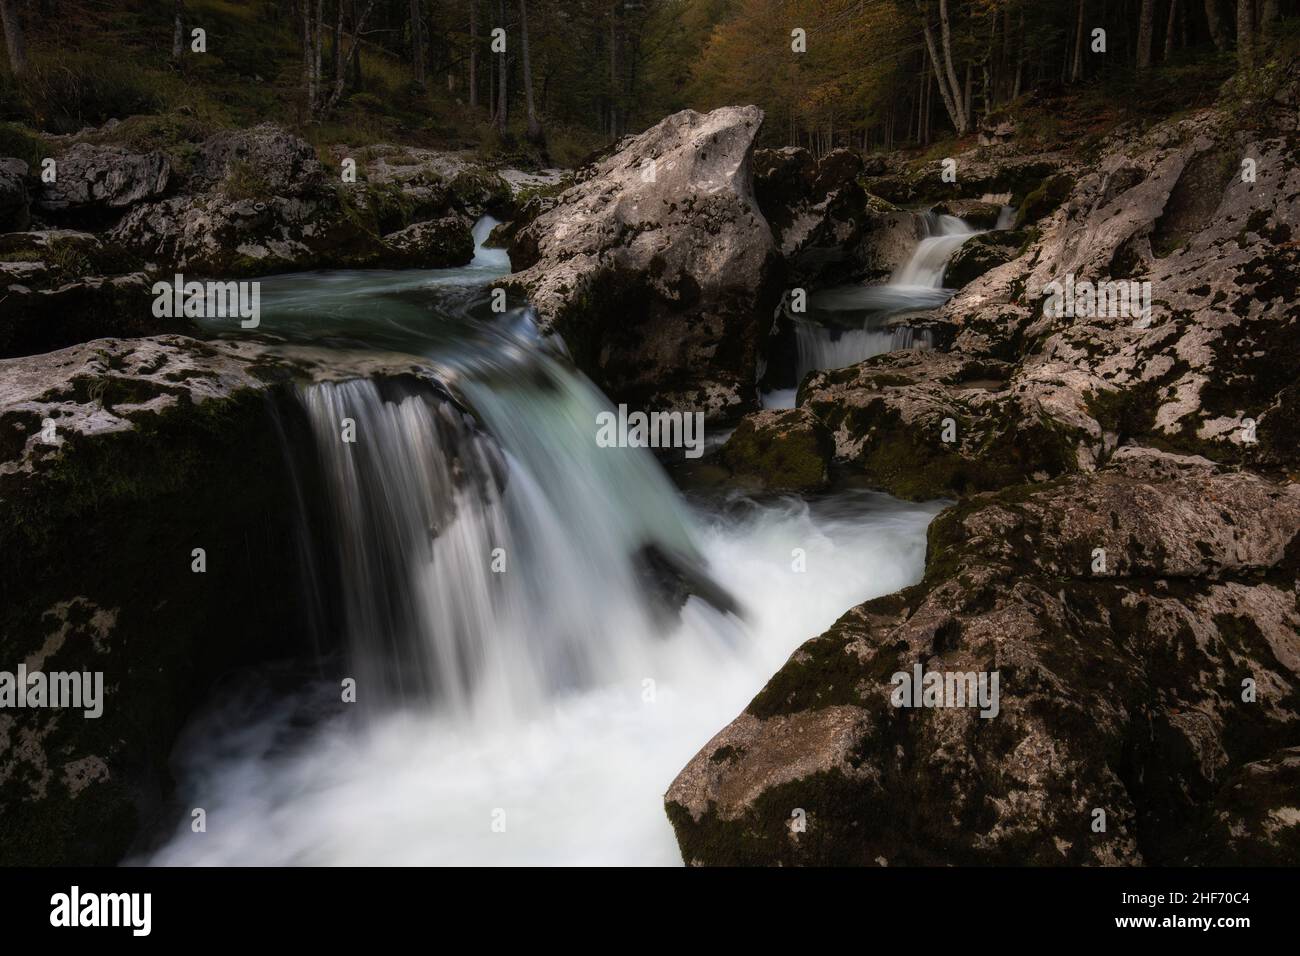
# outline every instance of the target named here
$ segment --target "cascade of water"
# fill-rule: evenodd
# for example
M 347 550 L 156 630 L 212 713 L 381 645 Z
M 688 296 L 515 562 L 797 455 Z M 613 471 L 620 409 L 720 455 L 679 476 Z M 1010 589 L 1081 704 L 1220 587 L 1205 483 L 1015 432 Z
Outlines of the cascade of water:
M 944 271 L 948 262 L 960 246 L 977 232 L 961 219 L 953 216 L 928 213 L 925 218 L 926 236 L 920 240 L 909 261 L 891 277 L 890 285 L 897 287 L 916 287 L 935 289 L 942 287 Z
M 947 263 L 964 242 L 978 233 L 960 218 L 928 212 L 922 219 L 924 234 L 906 263 L 897 269 L 887 284 L 875 286 L 849 285 L 817 292 L 810 303 L 812 313 L 832 320 L 824 323 L 794 316 L 796 348 L 796 382 L 812 371 L 846 367 L 880 354 L 905 348 L 930 347 L 929 332 L 915 333 L 904 325 L 887 326 L 886 321 L 902 312 L 935 310 L 954 294 L 942 284 Z M 786 389 L 765 400 L 767 407 L 786 407 L 794 400 Z M 847 328 L 846 316 L 861 317 L 861 328 Z
M 854 492 L 809 504 L 789 498 L 698 514 L 690 510 L 647 450 L 598 447 L 595 416 L 610 405 L 595 387 L 539 341 L 525 310 L 499 317 L 447 288 L 475 282 L 470 269 L 429 272 L 321 274 L 276 279 L 262 330 L 297 341 L 377 342 L 435 358 L 454 375 L 457 398 L 415 377 L 316 384 L 301 389 L 326 502 L 316 540 L 328 541 L 352 674 L 361 695 L 421 706 L 380 707 L 362 734 L 338 704 L 337 679 L 305 687 L 297 696 L 268 696 L 263 684 L 222 697 L 179 752 L 181 806 L 203 805 L 223 825 L 195 840 L 187 816 L 148 862 L 167 864 L 681 863 L 661 802 L 665 786 L 707 737 L 739 711 L 800 641 L 821 631 L 856 602 L 917 580 L 925 552 L 924 528 L 936 509 Z M 689 599 L 669 624 L 656 609 L 665 571 L 687 590 L 708 600 Z M 797 546 L 817 575 L 791 573 L 790 555 Z M 743 618 L 718 612 L 735 592 L 749 613 Z
M 534 709 L 558 693 L 599 683 L 632 668 L 657 635 L 657 595 L 646 585 L 648 559 L 708 588 L 684 509 L 657 463 L 645 450 L 597 447 L 596 415 L 610 406 L 590 383 L 544 353 L 506 346 L 459 365 L 459 383 L 490 435 L 448 398 L 367 380 L 312 385 L 300 393 L 313 427 L 333 518 L 330 531 L 343 584 L 344 627 L 354 667 L 365 684 L 407 704 L 428 702 L 479 719 L 505 719 Z M 355 442 L 341 440 L 341 422 L 355 422 Z

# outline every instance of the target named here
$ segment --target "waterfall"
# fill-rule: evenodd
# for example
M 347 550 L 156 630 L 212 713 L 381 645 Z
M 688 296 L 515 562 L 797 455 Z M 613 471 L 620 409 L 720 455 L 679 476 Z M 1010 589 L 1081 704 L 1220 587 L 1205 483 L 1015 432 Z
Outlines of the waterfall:
M 610 402 L 536 330 L 526 308 L 498 316 L 489 309 L 486 283 L 502 266 L 482 248 L 466 269 L 315 273 L 264 279 L 262 336 L 348 348 L 400 349 L 428 362 L 429 374 L 305 385 L 296 392 L 313 440 L 293 464 L 322 490 L 303 531 L 321 559 L 303 563 L 331 604 L 347 655 L 320 661 L 296 688 L 256 672 L 228 682 L 177 745 L 177 826 L 133 861 L 165 865 L 388 864 L 681 864 L 661 798 L 668 784 L 708 737 L 740 711 L 800 642 L 828 628 L 849 606 L 918 581 L 923 567 L 926 527 L 939 505 L 911 505 L 868 492 L 841 492 L 805 502 L 791 497 L 686 502 L 648 450 L 597 446 L 596 417 Z M 187 809 L 197 805 L 221 824 L 196 835 Z M 355 678 L 358 705 L 339 704 L 342 677 Z M 794 548 L 816 574 L 792 571 Z
M 794 368 L 796 387 L 811 371 L 844 368 L 880 354 L 910 348 L 929 348 L 933 339 L 927 329 L 914 330 L 901 319 L 908 313 L 925 313 L 941 307 L 954 293 L 942 286 L 946 265 L 964 242 L 978 232 L 958 217 L 927 212 L 920 221 L 924 234 L 906 263 L 899 267 L 884 286 L 846 285 L 820 291 L 811 296 L 807 316 L 787 315 L 793 327 L 796 354 Z M 782 388 L 765 393 L 761 398 L 766 408 L 793 408 L 796 389 Z
M 477 719 L 499 720 L 531 713 L 558 694 L 600 683 L 636 667 L 662 618 L 661 597 L 650 582 L 665 570 L 726 608 L 728 601 L 704 573 L 683 506 L 656 462 L 642 449 L 599 448 L 595 441 L 596 415 L 610 407 L 598 390 L 559 361 L 519 340 L 516 330 L 529 324 L 519 315 L 496 349 L 469 361 L 452 358 L 474 415 L 435 388 L 367 380 L 311 385 L 299 393 L 312 425 L 332 518 L 328 529 L 337 560 L 350 665 L 373 699 L 433 706 Z M 343 442 L 341 428 L 348 419 L 355 424 L 355 441 Z
M 937 215 L 931 212 L 926 214 L 923 220 L 926 235 L 921 239 L 908 262 L 891 277 L 890 285 L 903 288 L 914 287 L 929 289 L 941 288 L 947 263 L 960 246 L 977 232 L 959 218 L 948 215 Z

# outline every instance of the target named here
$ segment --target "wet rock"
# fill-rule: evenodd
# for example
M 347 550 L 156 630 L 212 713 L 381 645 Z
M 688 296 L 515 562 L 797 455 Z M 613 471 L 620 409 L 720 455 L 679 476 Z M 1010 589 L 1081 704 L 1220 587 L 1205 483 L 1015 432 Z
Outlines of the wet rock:
M 1045 409 L 1038 393 L 1012 382 L 1010 365 L 932 350 L 908 350 L 881 355 L 850 368 L 812 373 L 800 386 L 797 403 L 825 425 L 834 439 L 834 458 L 866 474 L 873 484 L 899 497 L 915 500 L 957 496 L 1032 480 L 1042 480 L 1090 466 L 1101 451 L 1101 430 L 1082 407 L 1074 409 Z
M 1012 150 L 976 148 L 954 156 L 929 160 L 867 180 L 865 186 L 872 193 L 895 203 L 911 205 L 957 199 L 983 199 L 987 196 L 995 196 L 1015 207 L 1054 174 L 1074 167 L 1078 159 L 1064 153 L 1019 153 Z M 952 160 L 956 166 L 945 166 L 945 160 Z
M 0 357 L 31 355 L 49 351 L 109 334 L 125 337 L 184 331 L 189 327 L 186 319 L 155 318 L 153 311 L 152 278 L 143 271 L 115 276 L 91 276 L 46 288 L 33 288 L 21 282 L 41 280 L 41 274 L 22 276 L 1 293 L 5 299 L 0 309 Z
M 973 228 L 989 230 L 996 227 L 1002 215 L 1003 206 L 999 203 L 967 199 L 943 200 L 931 209 L 935 213 L 954 216 L 962 219 Z
M 1099 473 L 973 499 L 942 514 L 932 527 L 924 582 L 859 606 L 798 650 L 739 717 L 705 746 L 667 790 L 666 806 L 687 864 L 1025 865 L 1138 865 L 1295 863 L 1294 756 L 1300 737 L 1300 614 L 1294 591 L 1300 544 L 1300 487 L 1219 469 L 1206 460 L 1125 448 Z M 929 672 L 998 676 L 996 708 L 948 697 L 947 706 L 896 707 L 897 674 L 909 675 Z
M 1012 230 L 983 233 L 972 237 L 962 244 L 949 261 L 944 273 L 944 285 L 954 288 L 961 288 L 993 269 L 1013 260 L 1026 239 L 1026 233 Z
M 911 217 L 866 193 L 860 182 L 864 167 L 861 155 L 846 149 L 834 149 L 818 160 L 800 146 L 756 151 L 754 159 L 754 192 L 787 266 L 788 283 L 805 287 L 817 287 L 848 281 L 877 273 L 882 265 L 879 251 L 885 243 L 873 234 L 901 228 L 909 242 L 913 237 Z
M 746 415 L 719 452 L 719 460 L 738 480 L 755 484 L 769 491 L 810 491 L 824 486 L 828 478 L 828 468 L 834 449 L 834 442 L 825 426 L 807 410 L 766 410 Z
M 344 197 L 331 190 L 312 197 L 281 197 L 232 199 L 218 191 L 178 197 L 135 208 L 111 233 L 111 240 L 164 269 L 225 277 L 256 275 L 311 268 L 381 266 L 386 251 L 373 221 L 355 215 Z
M 768 227 L 752 196 L 750 155 L 763 114 L 755 107 L 719 109 L 705 115 L 688 110 L 670 116 L 579 175 L 554 206 L 519 232 L 510 251 L 516 271 L 509 282 L 533 302 L 545 330 L 561 332 L 577 362 L 616 401 L 644 408 L 703 411 L 711 418 L 739 414 L 757 407 L 754 370 L 779 294 L 779 259 Z

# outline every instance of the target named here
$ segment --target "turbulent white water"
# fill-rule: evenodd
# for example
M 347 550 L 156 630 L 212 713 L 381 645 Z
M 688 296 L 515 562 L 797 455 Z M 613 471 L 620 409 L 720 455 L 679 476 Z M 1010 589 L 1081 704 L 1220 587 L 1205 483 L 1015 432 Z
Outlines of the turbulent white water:
M 267 298 L 280 307 L 264 311 L 268 333 L 311 339 L 311 316 L 337 340 L 411 344 L 423 333 L 428 353 L 457 372 L 457 385 L 473 413 L 418 383 L 353 382 L 308 386 L 300 395 L 317 441 L 315 455 L 328 499 L 328 528 L 348 653 L 319 679 L 286 695 L 257 673 L 218 699 L 177 748 L 180 806 L 205 808 L 208 829 L 194 834 L 186 811 L 171 838 L 139 861 L 154 864 L 680 864 L 661 798 L 677 771 L 756 694 L 792 650 L 862 600 L 906 586 L 922 573 L 927 524 L 937 509 L 859 491 L 818 499 L 735 500 L 688 505 L 646 450 L 597 447 L 594 416 L 609 403 L 591 384 L 534 338 L 525 313 L 491 324 L 472 301 L 447 297 L 441 285 L 479 285 L 502 264 L 479 263 L 447 274 L 346 273 L 311 289 L 310 276 L 283 277 Z M 647 550 L 694 586 L 679 614 L 666 607 L 646 571 Z M 340 680 L 353 676 L 367 706 L 340 703 Z M 356 444 L 336 440 L 344 417 L 356 422 Z M 794 570 L 793 549 L 803 549 L 807 570 Z
M 748 621 L 727 620 L 692 598 L 676 634 L 607 633 L 607 640 L 638 640 L 645 651 L 588 688 L 557 695 L 526 719 L 465 719 L 453 713 L 402 710 L 364 727 L 337 716 L 294 745 L 294 721 L 308 704 L 282 700 L 274 710 L 254 699 L 239 698 L 193 729 L 182 769 L 185 804 L 207 809 L 207 833 L 191 833 L 187 821 L 149 862 L 162 865 L 289 864 L 681 864 L 661 797 L 675 775 L 706 741 L 736 715 L 801 641 L 820 632 L 857 601 L 904 586 L 919 577 L 924 556 L 924 528 L 936 509 L 863 494 L 838 497 L 817 507 L 785 499 L 729 519 L 706 511 L 697 520 L 696 535 L 712 573 L 744 603 Z M 578 615 L 602 618 L 615 597 L 602 578 L 586 581 Z M 789 553 L 797 546 L 807 551 L 807 572 L 793 572 Z M 303 693 L 312 702 L 337 694 L 336 684 Z M 522 634 L 490 634 L 492 641 L 529 640 L 527 621 Z M 493 832 L 494 811 L 504 810 L 505 832 Z

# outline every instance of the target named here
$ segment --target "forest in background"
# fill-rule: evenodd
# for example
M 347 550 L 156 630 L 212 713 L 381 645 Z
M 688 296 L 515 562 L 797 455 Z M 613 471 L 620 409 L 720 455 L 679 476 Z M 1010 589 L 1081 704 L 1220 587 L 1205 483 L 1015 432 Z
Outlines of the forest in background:
M 1032 117 L 1041 139 L 1075 136 L 1132 115 L 1157 117 L 1214 100 L 1221 82 L 1237 70 L 1296 55 L 1298 0 L 0 0 L 8 68 L 0 76 L 0 152 L 25 156 L 43 133 L 67 133 L 134 115 L 156 118 L 132 124 L 132 134 L 149 143 L 267 119 L 293 125 L 316 143 L 389 141 L 416 145 L 470 147 L 515 159 L 568 164 L 628 132 L 637 132 L 675 110 L 753 101 L 766 110 L 765 144 L 872 149 L 917 148 L 971 132 L 1006 113 Z M 1071 115 L 1063 115 L 1055 98 L 1072 96 Z

